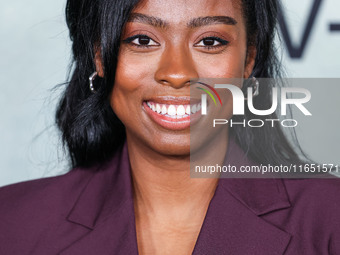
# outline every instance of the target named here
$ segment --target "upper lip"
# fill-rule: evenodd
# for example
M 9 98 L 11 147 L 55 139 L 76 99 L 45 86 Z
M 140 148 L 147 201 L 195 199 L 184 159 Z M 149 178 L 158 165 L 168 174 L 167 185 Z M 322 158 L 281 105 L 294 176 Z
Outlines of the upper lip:
M 201 99 L 197 98 L 193 98 L 189 96 L 155 96 L 157 97 L 152 97 L 144 101 L 149 101 L 161 104 L 178 105 L 186 105 L 200 103 L 201 101 Z

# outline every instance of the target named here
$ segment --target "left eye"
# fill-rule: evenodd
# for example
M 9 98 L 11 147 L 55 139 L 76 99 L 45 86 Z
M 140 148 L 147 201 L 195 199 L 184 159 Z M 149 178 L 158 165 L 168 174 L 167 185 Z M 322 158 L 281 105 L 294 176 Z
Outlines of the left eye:
M 227 43 L 229 42 L 220 38 L 211 37 L 207 37 L 203 39 L 198 43 L 194 46 L 207 47 L 213 47 L 217 46 L 229 44 Z
M 131 41 L 131 42 L 139 46 L 154 46 L 159 45 L 149 37 L 145 35 L 140 35 L 136 37 Z

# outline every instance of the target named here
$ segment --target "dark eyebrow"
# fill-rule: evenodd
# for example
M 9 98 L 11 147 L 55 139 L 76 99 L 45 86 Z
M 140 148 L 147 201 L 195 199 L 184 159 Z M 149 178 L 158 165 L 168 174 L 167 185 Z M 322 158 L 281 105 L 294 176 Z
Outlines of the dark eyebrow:
M 200 17 L 192 19 L 187 25 L 188 27 L 193 28 L 210 25 L 217 24 L 236 25 L 237 23 L 237 22 L 234 18 L 227 16 L 207 16 L 205 17 Z
M 143 14 L 137 13 L 132 13 L 129 18 L 128 21 L 129 22 L 137 22 L 144 23 L 160 28 L 164 28 L 168 27 L 168 23 L 163 20 L 159 18 Z
M 210 25 L 217 24 L 236 25 L 237 21 L 233 18 L 228 16 L 208 16 L 204 17 L 201 17 L 195 18 L 191 20 L 186 25 L 190 28 L 197 28 L 197 27 Z M 166 29 L 169 25 L 169 23 L 157 17 L 147 15 L 139 13 L 132 13 L 129 18 L 127 22 L 138 22 L 147 24 L 160 28 Z

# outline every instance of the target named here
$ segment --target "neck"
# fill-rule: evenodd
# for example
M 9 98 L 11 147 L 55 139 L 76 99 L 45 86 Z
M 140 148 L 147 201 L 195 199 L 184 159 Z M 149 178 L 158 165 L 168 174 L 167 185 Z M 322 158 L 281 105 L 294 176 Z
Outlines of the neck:
M 134 191 L 134 204 L 137 241 L 140 254 L 156 254 L 155 250 L 161 251 L 173 249 L 173 244 L 177 244 L 181 247 L 181 254 L 188 254 L 192 252 L 208 209 L 208 207 L 217 187 L 218 179 L 214 178 L 202 179 L 204 178 L 190 178 L 190 155 L 176 156 L 162 155 L 131 136 L 127 132 L 127 141 Z M 226 155 L 227 139 L 224 144 L 225 149 L 218 148 L 217 152 L 223 154 L 222 159 Z M 211 147 L 207 151 L 213 151 Z
M 218 183 L 218 178 L 190 178 L 190 155 L 182 156 L 175 156 L 161 155 L 137 140 L 127 135 L 127 142 L 132 174 L 134 192 L 135 208 L 137 216 L 140 210 L 154 214 L 163 213 L 176 215 L 180 212 L 183 216 L 187 214 L 190 217 L 192 210 L 199 208 L 206 210 L 213 196 Z M 220 149 L 216 150 L 216 143 L 211 143 L 215 148 L 207 147 L 205 151 L 215 151 L 220 153 L 219 158 L 222 164 L 227 148 L 227 136 Z M 209 162 L 210 160 L 202 157 L 202 162 Z M 216 152 L 213 157 L 216 159 Z

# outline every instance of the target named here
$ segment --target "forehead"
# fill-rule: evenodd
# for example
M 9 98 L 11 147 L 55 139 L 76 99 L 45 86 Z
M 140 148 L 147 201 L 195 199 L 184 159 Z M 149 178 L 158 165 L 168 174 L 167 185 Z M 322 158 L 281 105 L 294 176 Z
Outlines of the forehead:
M 187 24 L 187 22 L 193 18 L 199 17 L 210 16 L 228 16 L 234 18 L 238 23 L 242 23 L 242 9 L 241 0 L 142 0 L 136 7 L 133 12 L 135 12 L 157 17 L 159 17 L 166 21 L 172 25 L 180 25 Z

